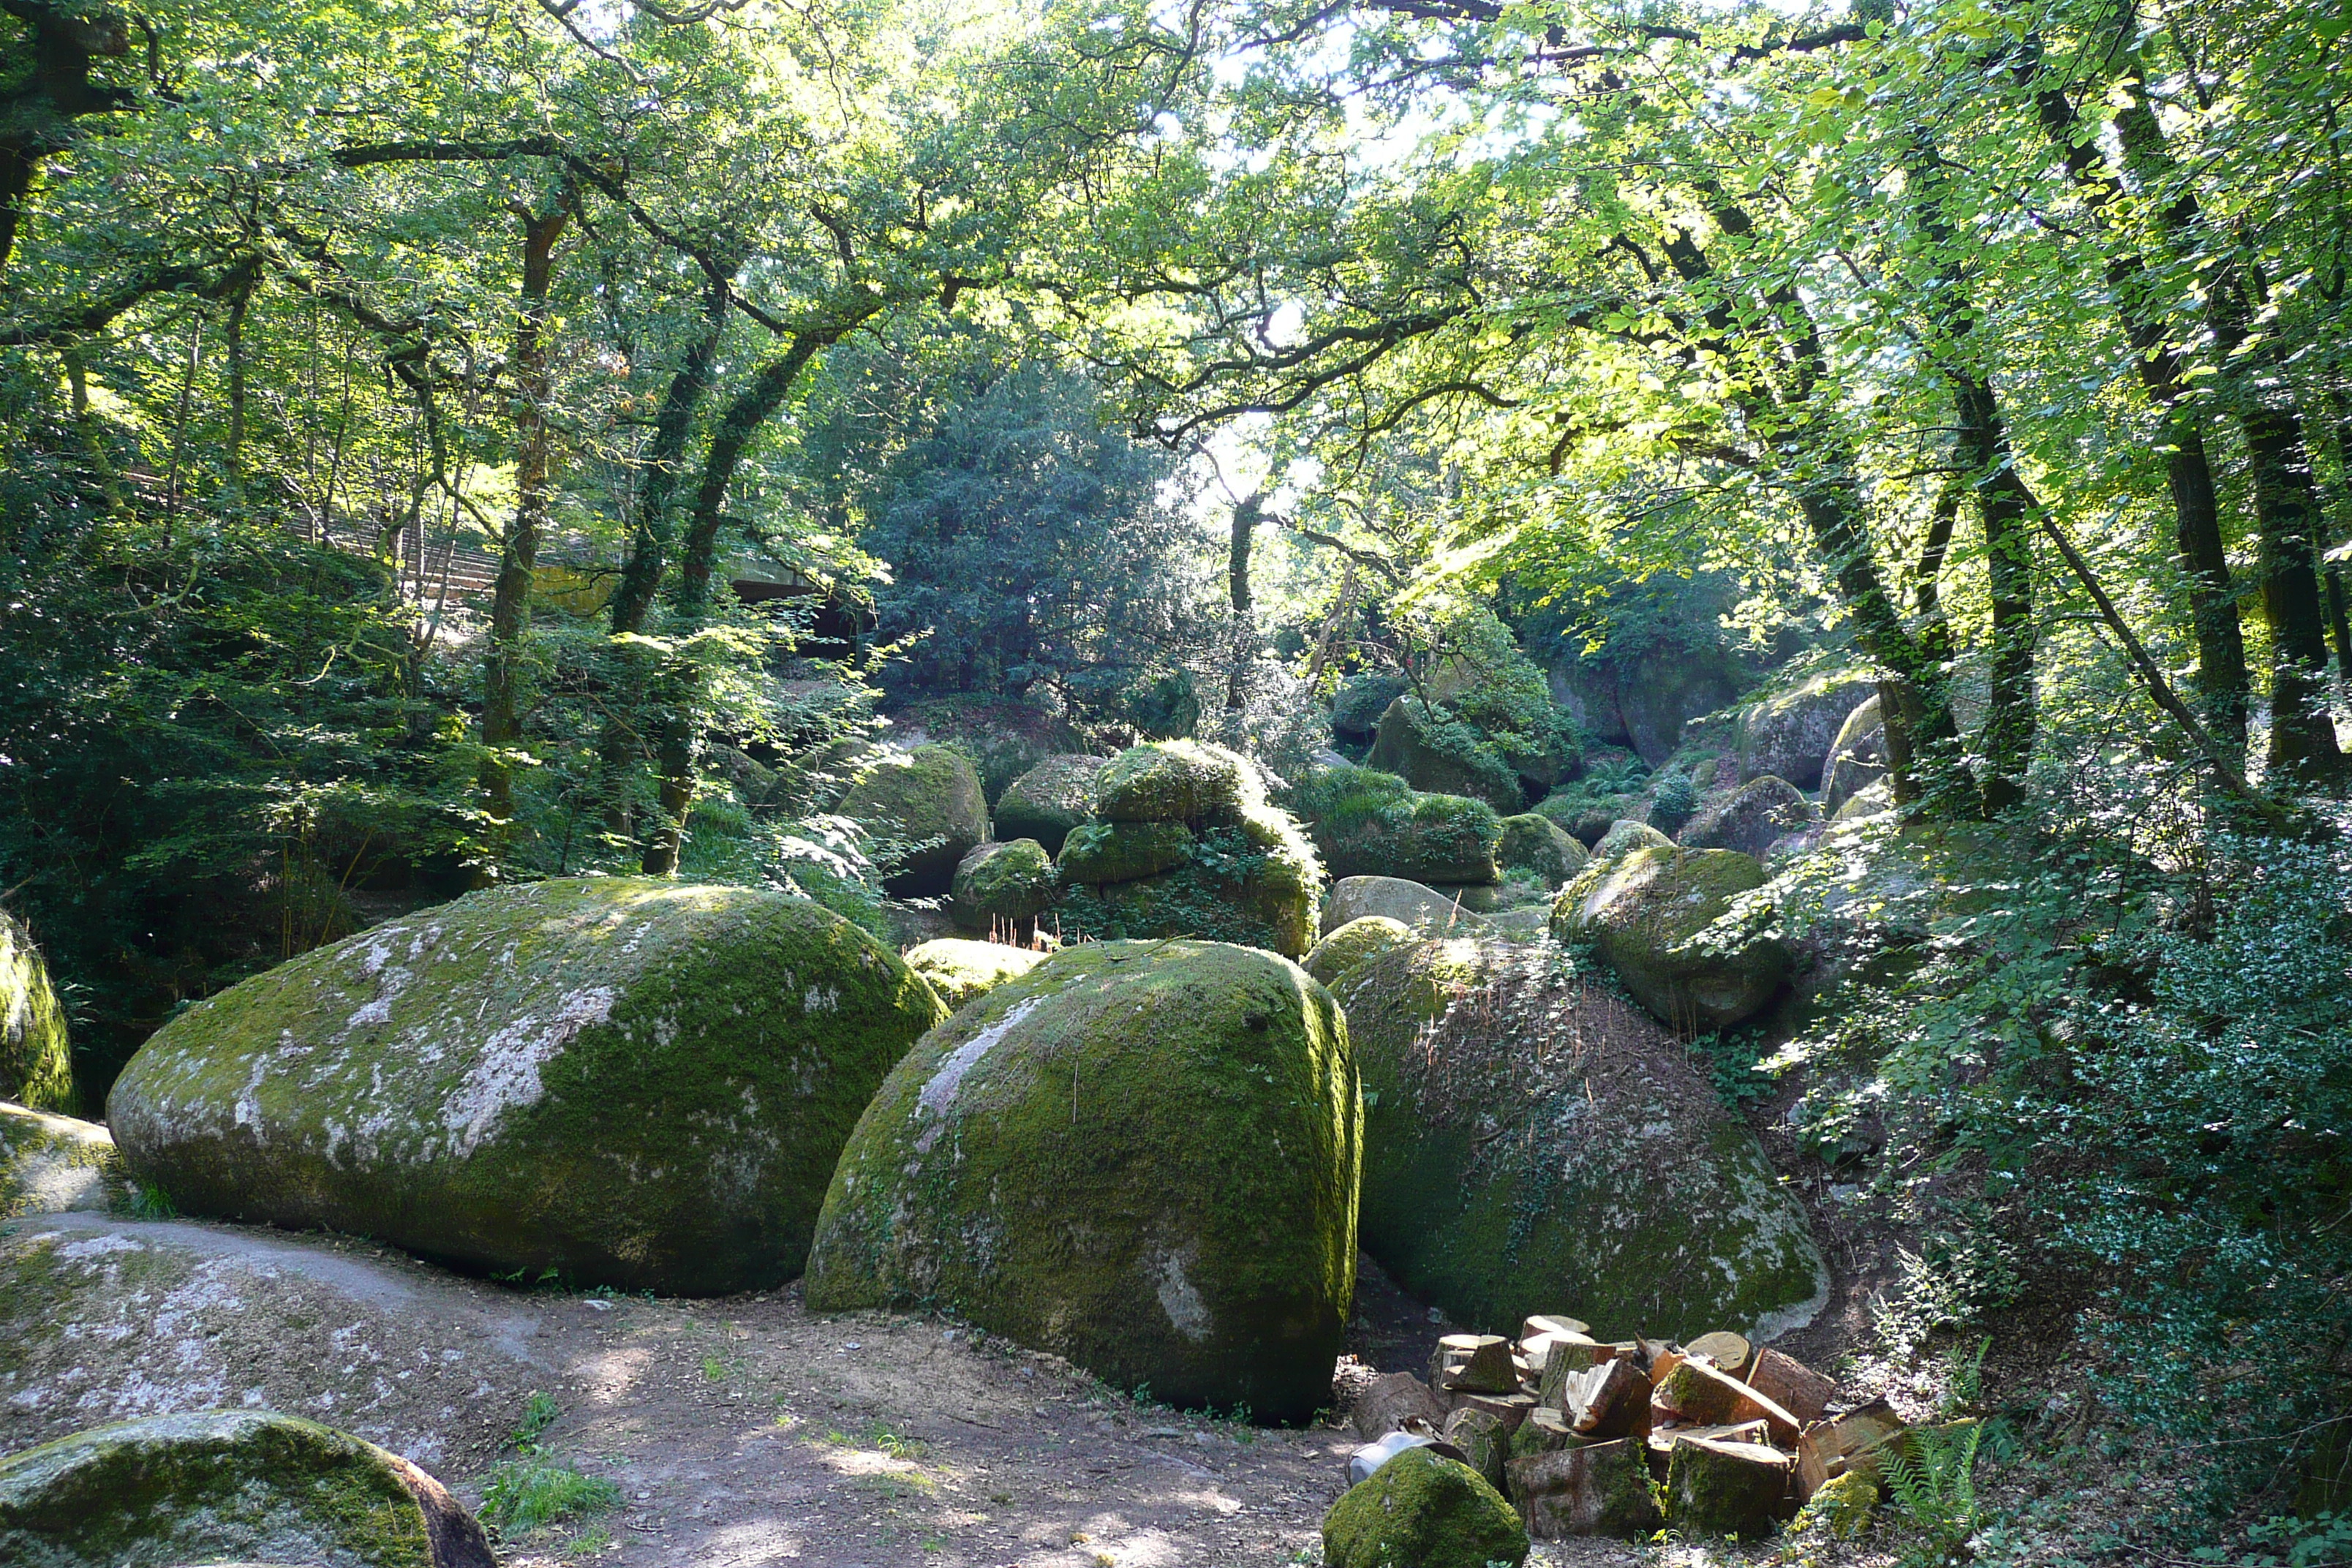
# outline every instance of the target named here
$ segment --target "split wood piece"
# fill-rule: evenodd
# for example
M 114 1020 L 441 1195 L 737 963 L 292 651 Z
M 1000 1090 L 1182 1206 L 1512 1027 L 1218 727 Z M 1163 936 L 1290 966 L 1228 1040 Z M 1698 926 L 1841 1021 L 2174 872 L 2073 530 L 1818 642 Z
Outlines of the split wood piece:
M 1456 1393 L 1450 1395 L 1451 1410 L 1456 1412 L 1467 1408 L 1480 1409 L 1495 1416 L 1503 1423 L 1507 1431 L 1516 1431 L 1537 1404 L 1534 1397 L 1520 1391 L 1506 1394 L 1495 1394 L 1473 1393 Z
M 1662 1346 L 1651 1354 L 1649 1363 L 1649 1374 L 1654 1390 L 1685 1359 L 1681 1352 Z
M 1580 1436 L 1599 1440 L 1645 1435 L 1650 1424 L 1650 1391 L 1647 1379 L 1629 1359 L 1612 1359 L 1580 1373 L 1569 1374 L 1562 1384 L 1560 1411 L 1570 1429 Z
M 1433 1382 L 1441 1391 L 1509 1394 L 1517 1388 L 1517 1378 L 1509 1342 L 1499 1336 L 1458 1334 L 1443 1336 L 1433 1357 Z
M 1576 1446 L 1580 1440 L 1570 1431 L 1562 1415 L 1557 1411 L 1538 1405 L 1530 1412 L 1527 1419 L 1512 1436 L 1511 1452 L 1515 1458 Z
M 1837 1384 L 1777 1350 L 1766 1349 L 1759 1351 L 1745 1380 L 1752 1387 L 1790 1412 L 1803 1426 L 1822 1419 L 1829 1403 L 1838 1396 Z
M 1908 1427 L 1885 1399 L 1880 1397 L 1834 1420 L 1819 1422 L 1805 1429 L 1797 1445 L 1796 1492 L 1800 1501 L 1808 1500 L 1826 1481 L 1857 1468 L 1877 1473 L 1881 1451 L 1899 1440 Z
M 1562 1340 L 1590 1342 L 1590 1327 L 1578 1320 L 1557 1315 L 1534 1315 L 1523 1321 L 1517 1342 L 1518 1352 L 1526 1357 L 1534 1373 L 1539 1380 L 1552 1342 Z
M 1701 1335 L 1684 1347 L 1685 1356 L 1706 1356 L 1720 1369 L 1735 1377 L 1744 1378 L 1753 1355 L 1752 1345 L 1744 1336 L 1733 1332 L 1719 1331 Z
M 1499 1491 L 1505 1484 L 1511 1433 L 1503 1421 L 1491 1412 L 1473 1406 L 1461 1406 L 1450 1415 L 1444 1428 L 1444 1439 L 1461 1452 L 1469 1467 L 1478 1472 Z
M 1665 1512 L 1669 1527 L 1689 1534 L 1758 1538 L 1770 1531 L 1789 1490 L 1792 1461 L 1788 1455 L 1769 1446 L 1681 1436 L 1671 1449 Z
M 1523 1342 L 1548 1333 L 1579 1336 L 1591 1336 L 1591 1324 L 1567 1315 L 1531 1315 L 1524 1320 L 1519 1337 Z
M 1707 1425 L 1734 1423 L 1760 1418 L 1767 1422 L 1773 1442 L 1793 1447 L 1801 1426 L 1790 1412 L 1749 1385 L 1727 1373 L 1703 1358 L 1686 1357 L 1653 1390 L 1652 1402 L 1658 1416 L 1688 1424 Z
M 1655 1500 L 1640 1443 L 1619 1440 L 1516 1458 L 1508 1462 L 1509 1494 L 1516 1501 L 1529 1535 L 1541 1540 L 1602 1535 L 1643 1539 L 1658 1530 L 1664 1519 Z
M 1521 1341 L 1518 1349 L 1536 1371 L 1539 1384 L 1544 1373 L 1549 1369 L 1555 1352 L 1564 1346 L 1591 1346 L 1596 1342 L 1583 1333 L 1560 1331 L 1544 1332 Z
M 1404 1428 L 1408 1420 L 1419 1420 L 1433 1429 L 1446 1418 L 1446 1405 L 1421 1380 L 1407 1373 L 1394 1373 L 1378 1377 L 1357 1397 L 1350 1415 L 1356 1431 L 1368 1440 L 1376 1440 L 1391 1432 Z
M 1539 1403 L 1556 1409 L 1562 1408 L 1560 1391 L 1567 1377 L 1589 1370 L 1591 1366 L 1613 1361 L 1632 1361 L 1638 1366 L 1639 1346 L 1637 1341 L 1611 1344 L 1585 1342 L 1563 1341 L 1555 1342 L 1539 1385 Z

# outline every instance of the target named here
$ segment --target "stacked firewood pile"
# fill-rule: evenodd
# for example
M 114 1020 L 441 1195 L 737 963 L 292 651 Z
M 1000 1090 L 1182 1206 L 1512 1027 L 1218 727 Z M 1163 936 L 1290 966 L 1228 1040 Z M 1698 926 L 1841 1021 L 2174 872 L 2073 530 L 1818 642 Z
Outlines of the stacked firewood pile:
M 1666 1525 L 1687 1533 L 1752 1537 L 1767 1532 L 1827 1486 L 1875 1488 L 1883 1453 L 1902 1441 L 1906 1425 L 1882 1399 L 1849 1408 L 1832 1382 L 1780 1352 L 1754 1347 L 1740 1334 L 1715 1331 L 1680 1346 L 1653 1340 L 1601 1342 L 1575 1318 L 1528 1318 L 1516 1342 L 1496 1336 L 1452 1335 L 1440 1342 L 1426 1382 L 1408 1373 L 1391 1373 L 1368 1385 L 1353 1411 L 1358 1431 L 1374 1442 L 1400 1429 L 1444 1442 L 1513 1501 L 1532 1537 L 1551 1539 L 1592 1534 L 1641 1538 Z

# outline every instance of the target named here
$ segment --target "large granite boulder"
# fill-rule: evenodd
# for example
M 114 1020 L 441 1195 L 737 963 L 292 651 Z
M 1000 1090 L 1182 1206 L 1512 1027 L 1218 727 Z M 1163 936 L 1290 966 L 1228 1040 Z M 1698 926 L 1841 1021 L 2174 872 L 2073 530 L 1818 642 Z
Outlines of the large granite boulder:
M 1036 840 L 1018 837 L 977 845 L 960 860 L 951 885 L 953 916 L 960 928 L 980 931 L 1023 927 L 1054 904 L 1060 889 L 1054 860 Z
M 1502 831 L 1501 820 L 1485 802 L 1459 795 L 1418 793 L 1397 775 L 1371 768 L 1341 765 L 1319 769 L 1292 791 L 1290 801 L 1308 829 L 1329 873 L 1334 877 L 1382 876 L 1428 882 L 1493 883 L 1501 879 L 1496 854 Z
M 1192 859 L 1197 840 L 1184 821 L 1127 822 L 1087 823 L 1073 830 L 1065 843 L 1059 859 L 1061 874 L 1073 883 L 1105 884 L 1134 880 L 1172 869 Z
M 1199 822 L 1236 820 L 1244 805 L 1263 800 L 1263 784 L 1254 765 L 1236 752 L 1213 744 L 1181 740 L 1147 743 L 1127 749 L 1096 775 L 1096 816 L 1104 822 Z
M 868 760 L 867 770 L 843 797 L 838 813 L 865 826 L 878 838 L 908 847 L 884 883 L 890 892 L 902 897 L 937 895 L 950 891 L 955 869 L 965 854 L 987 838 L 990 820 L 981 779 L 971 758 L 959 748 L 928 743 L 907 752 L 890 751 Z
M 995 803 L 993 831 L 1004 838 L 1027 837 L 1035 839 L 1051 853 L 1058 853 L 1069 831 L 1093 816 L 1097 778 L 1108 763 L 1108 759 L 1081 754 L 1064 754 L 1046 758 L 1015 780 Z
M 927 982 L 950 1011 L 954 1011 L 1007 981 L 1026 973 L 1045 957 L 1045 951 L 997 942 L 946 938 L 923 942 L 908 949 L 903 956 L 909 968 Z
M 66 1017 L 40 955 L 24 929 L 5 910 L 0 910 L 0 1098 L 36 1109 L 69 1112 L 76 1109 Z
M 1639 849 L 1673 847 L 1674 840 L 1664 833 L 1643 822 L 1628 818 L 1612 822 L 1592 845 L 1587 867 L 1611 861 Z
M 1748 783 L 1701 810 L 1683 829 L 1677 841 L 1685 847 L 1732 849 L 1761 859 L 1769 846 L 1788 835 L 1819 825 L 1822 817 L 1808 799 L 1788 782 L 1768 774 Z
M 1735 899 L 1764 885 L 1763 868 L 1754 858 L 1734 850 L 1669 847 L 1639 848 L 1609 862 L 1599 859 L 1559 894 L 1552 919 L 1553 932 L 1560 941 L 1590 942 L 1641 1005 L 1670 1027 L 1697 1033 L 1727 1029 L 1756 1014 L 1775 995 L 1790 972 L 1790 951 L 1777 937 L 1728 917 Z
M 1325 903 L 1321 928 L 1328 934 L 1366 917 L 1381 916 L 1430 934 L 1467 934 L 1483 928 L 1486 917 L 1462 904 L 1456 899 L 1423 884 L 1386 877 L 1350 877 L 1336 883 Z
M 1516 1568 L 1527 1559 L 1530 1545 L 1523 1524 L 1507 1501 L 1474 1468 L 1425 1447 L 1407 1447 L 1343 1495 L 1328 1514 L 1323 1527 L 1324 1563 L 1332 1568 Z
M 1526 1316 L 1571 1304 L 1598 1337 L 1614 1342 L 1640 1335 L 1682 1340 L 1723 1326 L 1765 1339 L 1808 1321 L 1826 1298 L 1828 1275 L 1798 1203 L 1780 1186 L 1753 1133 L 1728 1113 L 1678 1040 L 1612 992 L 1560 974 L 1555 953 L 1476 941 L 1426 941 L 1384 952 L 1335 977 L 1332 988 L 1347 1013 L 1361 1068 L 1367 1115 L 1360 1232 L 1363 1248 L 1408 1291 L 1470 1329 L 1511 1334 Z
M 1063 1354 L 1108 1382 L 1181 1406 L 1248 1407 L 1259 1419 L 1298 1420 L 1326 1404 L 1353 1285 L 1360 1108 L 1346 1025 L 1328 990 L 1274 954 L 1215 942 L 1097 942 L 1066 949 L 958 1013 L 908 1054 L 875 1097 L 836 1168 L 811 1255 L 805 1298 L 820 1312 L 923 1304 L 945 1308 L 1026 1345 Z
M 1515 813 L 1524 808 L 1526 796 L 1517 770 L 1489 746 L 1478 745 L 1480 738 L 1444 712 L 1410 695 L 1397 698 L 1381 716 L 1367 766 L 1400 776 L 1419 792 L 1477 798 L 1501 813 Z
M 807 900 L 772 891 L 621 879 L 552 880 L 476 893 L 296 958 L 189 1008 L 149 1039 L 113 1087 L 109 1117 L 131 1173 L 187 1213 L 361 1234 L 467 1268 L 692 1295 L 766 1288 L 798 1274 L 831 1168 L 857 1116 L 898 1057 L 943 1015 L 935 995 L 896 955 L 856 927 Z
M 1393 948 L 1410 945 L 1418 940 L 1410 925 L 1388 917 L 1371 914 L 1346 921 L 1323 937 L 1302 963 L 1302 967 L 1318 981 L 1328 986 L 1358 966 Z
M 1779 777 L 1807 793 L 1819 790 L 1833 742 L 1849 715 L 1877 689 L 1875 677 L 1861 669 L 1838 669 L 1819 674 L 1749 705 L 1741 713 L 1738 740 L 1738 779 L 1742 784 L 1765 775 Z
M 1737 700 L 1743 681 L 1742 672 L 1730 652 L 1712 643 L 1696 647 L 1668 638 L 1654 643 L 1632 658 L 1616 662 L 1617 706 L 1629 744 L 1653 768 L 1662 764 L 1681 746 L 1687 721 L 1716 711 Z
M 1832 740 L 1822 785 L 1822 813 L 1833 817 L 1848 800 L 1890 773 L 1891 766 L 1880 697 L 1874 695 L 1850 712 Z
M 1381 718 L 1391 702 L 1410 690 L 1410 682 L 1400 673 L 1391 670 L 1365 670 L 1349 678 L 1339 688 L 1333 700 L 1331 727 L 1337 738 L 1360 743 L 1371 740 Z
M 1495 858 L 1507 875 L 1525 875 L 1549 888 L 1557 888 L 1582 869 L 1589 858 L 1587 847 L 1549 817 L 1532 812 L 1502 818 Z
M 131 1198 L 113 1139 L 103 1126 L 0 1101 L 0 1220 L 33 1214 L 109 1210 L 125 1205 Z
M 32 1568 L 174 1568 L 192 1563 L 304 1563 L 324 1568 L 495 1568 L 494 1555 L 478 1522 L 438 1482 L 410 1462 L 346 1433 L 262 1409 L 157 1415 L 93 1429 L 0 1459 L 0 1562 Z

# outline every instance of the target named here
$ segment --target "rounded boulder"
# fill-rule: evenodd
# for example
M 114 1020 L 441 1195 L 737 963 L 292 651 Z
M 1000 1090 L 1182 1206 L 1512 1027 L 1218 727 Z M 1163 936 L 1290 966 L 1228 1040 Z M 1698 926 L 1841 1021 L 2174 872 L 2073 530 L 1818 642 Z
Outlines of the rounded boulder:
M 290 961 L 191 1007 L 152 1037 L 121 1075 L 110 1100 L 110 1120 L 130 1171 L 186 1213 L 362 1234 L 464 1267 L 689 1295 L 764 1289 L 798 1274 L 834 1161 L 870 1095 L 908 1047 L 944 1015 L 929 987 L 870 935 L 810 901 L 777 892 L 623 879 L 577 879 L 491 889 L 383 925 Z
M 1637 849 L 1672 847 L 1675 841 L 1660 830 L 1643 822 L 1628 818 L 1614 821 L 1601 834 L 1592 846 L 1588 865 L 1611 861 Z
M 909 968 L 929 984 L 950 1012 L 957 1009 L 1007 981 L 1026 973 L 1046 956 L 1044 951 L 994 942 L 945 937 L 921 943 L 908 950 L 903 956 Z
M 194 1563 L 302 1563 L 334 1568 L 495 1568 L 495 1558 L 479 1526 L 438 1482 L 410 1462 L 348 1434 L 306 1420 L 257 1409 L 153 1416 L 87 1431 L 0 1459 L 0 1562 L 49 1568 L 173 1568 Z
M 978 845 L 965 854 L 958 865 L 952 883 L 952 906 L 955 921 L 964 929 L 985 931 L 992 925 L 1017 925 L 1033 920 L 1054 903 L 1060 889 L 1053 859 L 1035 839 L 1017 838 Z
M 1423 884 L 1388 877 L 1349 877 L 1335 884 L 1324 909 L 1323 928 L 1328 934 L 1370 916 L 1382 916 L 1413 929 L 1434 934 L 1467 934 L 1484 926 L 1484 917 L 1448 896 Z
M 1731 849 L 1760 858 L 1774 841 L 1819 825 L 1821 816 L 1811 803 L 1791 784 L 1769 774 L 1744 784 L 1733 794 L 1699 812 L 1682 831 L 1679 841 L 1685 847 Z
M 1724 1030 L 1756 1014 L 1772 998 L 1790 972 L 1790 951 L 1777 937 L 1725 920 L 1738 896 L 1763 886 L 1764 871 L 1755 858 L 1734 850 L 1667 847 L 1639 848 L 1613 861 L 1597 862 L 1563 890 L 1554 907 L 1551 929 L 1562 942 L 1589 942 L 1642 1005 L 1670 1027 L 1697 1033 Z
M 129 1200 L 113 1138 L 103 1126 L 0 1101 L 0 1220 L 30 1214 L 110 1210 Z
M 5 910 L 0 910 L 0 1098 L 41 1110 L 70 1112 L 76 1109 L 66 1017 L 40 955 L 24 929 Z
M 1237 753 L 1217 745 L 1190 741 L 1149 742 L 1127 749 L 1108 763 L 1096 778 L 1097 816 L 1105 822 L 1179 822 L 1229 821 L 1237 819 L 1244 806 L 1261 801 L 1263 791 L 1254 766 Z
M 1372 915 L 1351 920 L 1323 937 L 1301 964 L 1318 981 L 1328 986 L 1357 967 L 1391 949 L 1410 944 L 1416 940 L 1410 927 L 1390 917 Z
M 835 1169 L 810 1258 L 805 1300 L 823 1312 L 933 1303 L 1034 1348 L 1060 1353 L 1108 1382 L 1181 1406 L 1248 1407 L 1259 1419 L 1299 1420 L 1325 1403 L 1353 1287 L 1360 1106 L 1345 1022 L 1328 991 L 1274 954 L 1224 944 L 1174 941 L 1090 943 L 1065 950 L 956 1015 L 908 1054 L 874 1098 Z
M 1093 816 L 1097 779 L 1108 760 L 1081 753 L 1049 756 L 1013 782 L 995 805 L 994 829 L 1003 837 L 1034 838 L 1051 853 L 1058 853 L 1069 831 Z
M 1875 678 L 1865 670 L 1843 669 L 1819 674 L 1749 706 L 1741 712 L 1738 739 L 1738 778 L 1742 784 L 1765 775 L 1780 777 L 1804 792 L 1820 789 L 1833 742 L 1845 721 L 1876 689 Z
M 1495 858 L 1506 874 L 1516 872 L 1531 877 L 1548 888 L 1558 888 L 1580 871 L 1590 858 L 1587 848 L 1550 818 L 1535 813 L 1525 813 L 1503 818 Z
M 888 891 L 902 897 L 948 893 L 961 857 L 988 837 L 988 808 L 980 775 L 971 758 L 961 749 L 942 744 L 926 744 L 907 752 L 888 752 L 875 759 L 843 799 L 837 811 L 880 837 L 907 847 L 904 855 L 884 882 Z
M 1515 1568 L 1525 1562 L 1531 1546 L 1523 1523 L 1509 1503 L 1477 1471 L 1425 1446 L 1403 1450 L 1341 1496 L 1327 1516 L 1323 1526 L 1324 1561 L 1328 1568 Z

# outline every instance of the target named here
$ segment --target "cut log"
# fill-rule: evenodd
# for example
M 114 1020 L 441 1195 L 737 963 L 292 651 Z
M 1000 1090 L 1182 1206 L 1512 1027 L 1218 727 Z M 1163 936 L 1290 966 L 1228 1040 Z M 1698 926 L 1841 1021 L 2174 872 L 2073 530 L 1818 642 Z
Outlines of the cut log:
M 1619 1440 L 1513 1458 L 1507 1467 L 1509 1489 L 1530 1536 L 1544 1540 L 1601 1534 L 1637 1540 L 1652 1534 L 1663 1521 L 1639 1443 Z
M 1717 1441 L 1769 1445 L 1769 1433 L 1765 1424 L 1759 1420 L 1724 1426 L 1654 1426 L 1646 1441 L 1653 1453 L 1654 1466 L 1663 1480 L 1666 1461 L 1675 1442 L 1688 1436 Z
M 1783 1353 L 1768 1348 L 1759 1351 L 1746 1378 L 1749 1385 L 1787 1410 L 1803 1426 L 1822 1419 L 1829 1403 L 1837 1397 L 1838 1388 L 1832 1381 Z
M 1503 1422 L 1507 1431 L 1515 1431 L 1536 1405 L 1535 1397 L 1523 1392 L 1515 1392 L 1507 1394 L 1494 1394 L 1472 1393 L 1455 1393 L 1449 1395 L 1451 1411 L 1456 1413 L 1465 1409 L 1479 1409 Z
M 1519 1337 L 1524 1342 L 1549 1333 L 1580 1336 L 1591 1336 L 1591 1326 L 1584 1321 L 1562 1315 L 1534 1315 L 1524 1320 Z
M 1801 1426 L 1790 1412 L 1749 1385 L 1725 1373 L 1702 1357 L 1687 1356 L 1652 1391 L 1653 1406 L 1661 1420 L 1696 1425 L 1716 1425 L 1765 1419 L 1774 1443 L 1794 1445 Z
M 1518 1381 L 1509 1342 L 1494 1335 L 1448 1335 L 1442 1338 L 1433 1358 L 1433 1383 L 1443 1391 L 1507 1394 L 1516 1392 Z
M 1419 1379 L 1407 1373 L 1394 1373 L 1374 1379 L 1357 1398 L 1350 1412 L 1351 1423 L 1359 1434 L 1370 1442 L 1403 1427 L 1409 1419 L 1417 1419 L 1433 1429 L 1446 1418 L 1446 1405 Z
M 1538 1402 L 1556 1409 L 1562 1408 L 1560 1391 L 1567 1377 L 1590 1370 L 1591 1366 L 1612 1361 L 1638 1361 L 1639 1346 L 1634 1341 L 1612 1344 L 1597 1343 L 1588 1341 L 1556 1341 L 1539 1384 Z
M 1808 1500 L 1828 1480 L 1859 1468 L 1876 1475 L 1882 1450 L 1900 1439 L 1907 1426 L 1883 1397 L 1833 1420 L 1814 1423 L 1804 1431 L 1797 1444 L 1796 1495 L 1801 1502 Z
M 1560 1411 L 1570 1429 L 1578 1436 L 1597 1441 L 1646 1435 L 1650 1423 L 1650 1391 L 1647 1379 L 1629 1359 L 1612 1359 L 1567 1377 L 1562 1384 Z
M 1744 1336 L 1733 1332 L 1718 1331 L 1702 1335 L 1684 1347 L 1685 1356 L 1706 1356 L 1721 1370 L 1737 1378 L 1744 1378 L 1754 1352 L 1750 1343 Z
M 1661 1384 L 1684 1359 L 1683 1353 L 1662 1344 L 1649 1355 L 1649 1374 L 1654 1389 Z
M 1506 1482 L 1505 1466 L 1509 1456 L 1510 1431 L 1499 1417 L 1488 1411 L 1470 1406 L 1458 1407 L 1448 1419 L 1444 1429 L 1444 1439 L 1460 1451 L 1465 1462 L 1500 1492 Z
M 1514 1458 L 1552 1451 L 1578 1445 L 1579 1440 L 1569 1431 L 1562 1415 L 1547 1407 L 1538 1406 L 1530 1412 L 1528 1417 L 1512 1436 L 1511 1453 Z
M 1666 1490 L 1666 1519 L 1670 1527 L 1688 1534 L 1759 1538 L 1770 1531 L 1789 1490 L 1792 1461 L 1787 1454 L 1767 1446 L 1684 1436 L 1672 1447 Z

